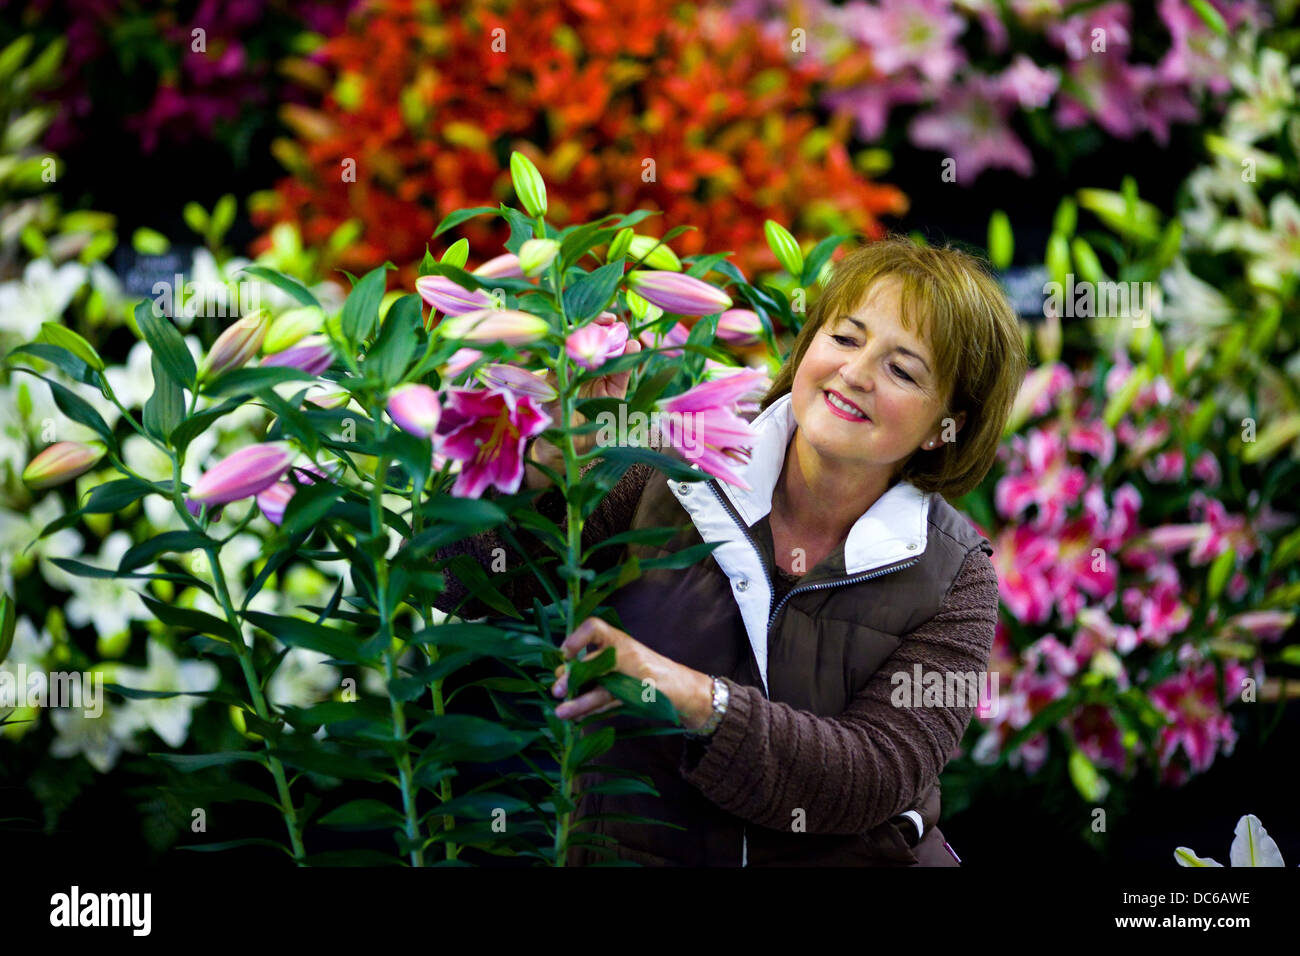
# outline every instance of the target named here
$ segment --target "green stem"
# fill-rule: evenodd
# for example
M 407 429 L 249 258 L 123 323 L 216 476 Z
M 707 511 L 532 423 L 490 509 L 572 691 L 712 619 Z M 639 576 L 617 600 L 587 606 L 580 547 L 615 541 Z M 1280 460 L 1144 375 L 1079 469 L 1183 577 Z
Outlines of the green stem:
M 244 643 L 241 619 L 233 607 L 218 554 L 220 545 L 205 547 L 211 564 L 216 591 L 228 621 L 238 638 L 231 644 L 240 664 L 257 716 L 267 723 L 271 723 L 271 717 L 252 663 L 250 650 Z M 301 866 L 305 852 L 294 805 L 282 764 L 272 751 L 272 741 L 264 739 L 264 746 L 268 755 L 268 764 L 275 783 L 281 811 L 287 827 L 295 861 Z M 203 529 L 193 517 L 185 506 L 181 490 L 182 457 L 168 450 L 173 466 L 172 498 L 174 506 L 185 524 L 193 531 L 203 534 Z
M 382 518 L 382 496 L 391 459 L 382 452 L 378 455 L 370 499 L 372 532 L 376 564 L 378 611 L 386 674 L 389 685 L 390 711 L 393 723 L 393 736 L 400 750 L 396 756 L 411 866 L 424 866 L 423 849 L 418 842 L 419 824 L 413 784 L 413 773 L 407 745 L 406 719 L 402 703 L 393 696 L 391 686 L 397 675 L 395 655 L 392 647 L 393 633 L 388 599 L 389 567 L 386 556 L 387 546 L 387 533 Z M 381 421 L 379 409 L 374 407 L 371 412 L 373 421 Z M 379 440 L 381 447 L 389 429 L 385 426 Z

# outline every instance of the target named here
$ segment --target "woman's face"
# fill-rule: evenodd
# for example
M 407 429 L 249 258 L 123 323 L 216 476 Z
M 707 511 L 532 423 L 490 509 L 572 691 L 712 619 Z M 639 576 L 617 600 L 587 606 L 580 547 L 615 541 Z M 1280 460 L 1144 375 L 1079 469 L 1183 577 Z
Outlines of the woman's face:
M 793 412 L 806 448 L 812 449 L 832 469 L 848 468 L 891 479 L 905 460 L 929 441 L 937 448 L 942 438 L 943 393 L 936 376 L 934 359 L 926 342 L 902 326 L 900 310 L 901 282 L 894 276 L 884 276 L 875 282 L 858 308 L 846 316 L 830 316 L 811 341 L 794 376 L 792 391 Z M 836 400 L 855 406 L 867 418 L 831 405 Z M 958 428 L 964 419 L 964 413 L 957 418 Z

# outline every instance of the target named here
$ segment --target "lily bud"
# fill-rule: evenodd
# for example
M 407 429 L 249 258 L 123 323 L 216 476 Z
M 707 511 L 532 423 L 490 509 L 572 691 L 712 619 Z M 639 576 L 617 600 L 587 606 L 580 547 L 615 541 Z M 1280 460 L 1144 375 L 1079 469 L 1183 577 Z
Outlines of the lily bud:
M 22 479 L 30 488 L 39 490 L 59 485 L 88 471 L 106 454 L 107 448 L 103 442 L 94 441 L 86 443 L 67 441 L 52 444 L 34 457 L 22 473 Z
M 321 309 L 308 306 L 288 310 L 272 320 L 262 345 L 263 352 L 269 354 L 277 353 L 297 343 L 307 335 L 319 332 L 324 324 L 324 315 Z
M 682 315 L 708 315 L 729 309 L 733 305 L 731 298 L 719 288 L 689 275 L 665 271 L 644 271 L 634 270 L 626 276 L 627 284 L 642 297 L 667 312 Z
M 560 244 L 552 239 L 529 239 L 522 244 L 518 256 L 518 260 L 525 276 L 534 277 L 546 269 L 554 260 L 560 250 Z
M 534 218 L 544 216 L 547 211 L 547 198 L 545 182 L 536 167 L 525 155 L 518 151 L 513 151 L 510 158 L 511 176 L 516 193 L 528 214 Z
M 663 315 L 663 310 L 648 301 L 630 290 L 626 290 L 624 294 L 629 310 L 634 318 L 640 323 L 656 320 Z
M 597 369 L 604 365 L 609 359 L 622 354 L 628 337 L 628 327 L 622 323 L 604 324 L 594 322 L 574 331 L 566 338 L 566 352 L 575 363 L 587 369 Z
M 764 222 L 764 230 L 769 246 L 782 266 L 797 280 L 802 275 L 804 260 L 799 245 L 791 233 L 778 223 L 769 219 Z
M 284 514 L 289 502 L 296 493 L 297 489 L 286 477 L 278 480 L 257 494 L 256 502 L 263 515 L 273 524 L 278 526 L 282 523 Z M 315 466 L 308 464 L 293 469 L 305 484 L 316 484 L 314 476 L 321 478 L 333 477 Z
M 205 473 L 190 490 L 189 498 L 197 503 L 223 504 L 255 495 L 277 481 L 289 467 L 295 455 L 293 447 L 288 442 L 270 442 L 248 446 L 230 455 Z
M 486 278 L 496 278 L 523 277 L 523 271 L 520 266 L 518 256 L 512 253 L 506 253 L 487 261 L 474 270 L 472 274 Z
M 628 245 L 628 258 L 642 261 L 642 266 L 654 269 L 681 272 L 682 264 L 671 248 L 654 238 L 635 234 L 630 239 Z
M 312 384 L 309 388 L 303 399 L 320 409 L 329 410 L 341 407 L 347 404 L 351 398 L 351 393 L 346 390 L 332 390 L 323 386 Z
M 531 343 L 546 336 L 551 328 L 545 319 L 517 310 L 480 309 L 466 314 L 446 317 L 434 330 L 443 337 L 477 343 L 492 343 L 499 342 L 512 346 L 518 346 Z
M 755 311 L 747 309 L 730 309 L 720 315 L 717 328 L 717 337 L 725 341 L 737 344 L 749 344 L 758 340 L 763 330 L 762 322 Z
M 408 384 L 397 389 L 391 394 L 387 406 L 388 414 L 402 430 L 420 437 L 429 437 L 435 431 L 440 419 L 441 409 L 436 391 L 424 384 Z
M 468 290 L 445 276 L 429 275 L 418 278 L 415 283 L 417 292 L 425 302 L 433 308 L 448 315 L 458 315 L 480 309 L 491 308 L 494 304 L 493 298 L 481 289 Z
M 242 367 L 261 349 L 269 328 L 268 317 L 264 310 L 259 309 L 235 322 L 223 331 L 202 361 L 198 371 L 199 380 L 210 380 L 226 372 Z
M 323 335 L 314 335 L 301 340 L 298 344 L 274 355 L 264 358 L 261 363 L 261 367 L 289 367 L 299 369 L 311 375 L 319 375 L 333 365 L 334 355 L 328 338 Z
M 478 369 L 477 377 L 491 387 L 510 389 L 518 394 L 535 398 L 544 403 L 549 403 L 558 399 L 558 393 L 546 380 L 544 372 L 540 374 L 514 366 L 502 364 L 490 364 Z
M 627 256 L 630 248 L 630 243 L 635 231 L 630 227 L 625 227 L 616 234 L 609 247 L 606 262 L 611 262 Z
M 440 260 L 441 263 L 454 266 L 463 269 L 467 263 L 469 247 L 468 241 L 462 238 L 453 243 L 444 253 Z
M 461 348 L 454 352 L 438 370 L 444 385 L 457 378 L 482 357 L 483 353 L 476 349 L 468 348 Z

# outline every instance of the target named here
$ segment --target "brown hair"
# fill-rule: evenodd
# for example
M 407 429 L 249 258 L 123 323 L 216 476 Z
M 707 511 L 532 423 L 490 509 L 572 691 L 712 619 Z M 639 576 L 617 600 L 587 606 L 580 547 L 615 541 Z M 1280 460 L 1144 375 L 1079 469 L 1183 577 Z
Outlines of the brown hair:
M 901 279 L 901 320 L 905 328 L 914 332 L 919 322 L 934 357 L 939 388 L 948 395 L 943 419 L 965 410 L 967 417 L 954 442 L 945 442 L 939 449 L 909 456 L 894 475 L 911 483 L 923 492 L 936 492 L 955 500 L 978 486 L 992 466 L 1014 401 L 1029 366 L 1023 336 L 1015 311 L 982 260 L 953 247 L 929 247 L 895 235 L 856 249 L 834 264 L 832 276 L 822 296 L 817 300 L 760 407 L 765 409 L 791 390 L 796 371 L 814 337 L 827 321 L 850 313 L 860 305 L 875 282 L 888 275 Z

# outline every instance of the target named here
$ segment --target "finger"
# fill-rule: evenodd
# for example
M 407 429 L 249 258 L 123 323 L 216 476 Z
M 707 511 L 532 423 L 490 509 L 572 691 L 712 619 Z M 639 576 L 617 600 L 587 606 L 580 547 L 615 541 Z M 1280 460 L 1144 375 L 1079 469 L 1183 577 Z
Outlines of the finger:
M 612 397 L 625 398 L 631 374 L 630 368 L 628 371 L 616 374 L 611 377 L 611 389 Z M 638 354 L 642 349 L 642 345 L 636 340 L 630 337 L 623 350 L 623 355 Z
M 606 629 L 608 625 L 601 618 L 588 618 L 581 623 L 565 640 L 559 648 L 566 659 L 571 659 L 577 656 L 579 652 L 590 644 L 603 646 L 607 637 Z
M 563 719 L 577 719 L 607 705 L 614 699 L 610 693 L 603 688 L 596 688 L 556 707 L 556 715 Z

